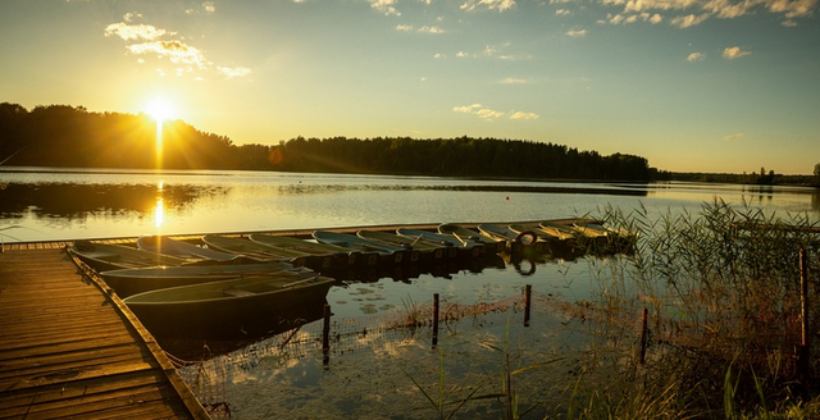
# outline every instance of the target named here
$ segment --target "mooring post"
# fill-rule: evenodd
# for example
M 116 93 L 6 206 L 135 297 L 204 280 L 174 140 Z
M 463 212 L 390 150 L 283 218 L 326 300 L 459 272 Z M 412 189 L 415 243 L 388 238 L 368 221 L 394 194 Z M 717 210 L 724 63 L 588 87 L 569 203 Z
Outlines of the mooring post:
M 531 312 L 531 297 L 532 287 L 529 283 L 525 287 L 525 307 L 524 326 L 529 328 L 529 324 Z
M 805 249 L 799 249 L 800 265 L 801 287 L 801 343 L 798 354 L 798 364 L 799 374 L 804 381 L 811 377 L 810 366 L 810 343 L 809 305 L 808 290 L 808 279 L 807 258 Z
M 647 346 L 648 336 L 648 311 L 645 307 L 642 311 L 641 319 L 642 319 L 641 347 L 640 354 L 640 363 L 643 364 L 645 363 L 645 355 Z
M 327 353 L 329 349 L 329 340 L 330 320 L 331 312 L 329 303 L 324 305 L 323 322 L 323 352 Z
M 434 349 L 437 345 L 438 338 L 439 316 L 439 294 L 435 292 L 434 296 L 433 323 L 433 329 L 432 346 Z

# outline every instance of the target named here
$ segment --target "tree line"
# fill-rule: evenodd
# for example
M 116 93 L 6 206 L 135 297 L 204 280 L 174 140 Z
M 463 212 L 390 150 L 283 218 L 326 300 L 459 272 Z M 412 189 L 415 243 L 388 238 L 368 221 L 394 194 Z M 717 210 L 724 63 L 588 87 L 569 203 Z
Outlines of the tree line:
M 162 157 L 158 160 L 155 123 L 148 116 L 117 113 L 91 113 L 84 108 L 61 105 L 39 106 L 30 111 L 18 104 L 2 103 L 0 107 L 0 161 L 7 165 L 139 169 L 157 168 L 158 162 L 165 169 L 232 169 L 412 175 L 512 178 L 647 181 L 656 173 L 644 157 L 618 153 L 606 156 L 594 151 L 582 151 L 562 145 L 530 141 L 487 138 L 417 139 L 405 137 L 363 139 L 340 137 L 320 139 L 298 137 L 272 145 L 252 144 L 236 146 L 228 137 L 202 132 L 181 121 L 166 122 L 163 126 Z

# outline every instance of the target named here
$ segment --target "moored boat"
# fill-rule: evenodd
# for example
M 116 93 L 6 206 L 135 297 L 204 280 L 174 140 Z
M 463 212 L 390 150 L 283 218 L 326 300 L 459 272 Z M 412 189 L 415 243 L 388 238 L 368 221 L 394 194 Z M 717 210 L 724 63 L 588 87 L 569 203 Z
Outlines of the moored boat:
M 144 251 L 173 256 L 180 258 L 207 260 L 221 262 L 225 262 L 244 258 L 244 256 L 214 250 L 195 245 L 187 242 L 177 240 L 162 236 L 144 236 L 137 239 L 137 246 Z
M 200 265 L 173 267 L 159 267 L 132 269 L 124 269 L 104 271 L 100 273 L 104 281 L 121 297 L 125 297 L 135 294 L 153 290 L 215 281 L 272 274 L 286 271 L 311 272 L 305 269 L 296 269 L 291 264 L 282 262 L 273 263 L 210 265 Z
M 144 251 L 136 248 L 119 245 L 105 244 L 82 240 L 74 242 L 69 250 L 92 268 L 98 271 L 158 266 L 178 266 L 195 261 Z
M 476 226 L 483 235 L 498 241 L 502 240 L 509 243 L 510 252 L 520 252 L 523 248 L 532 249 L 538 252 L 544 252 L 548 250 L 545 242 L 539 241 L 537 235 L 532 232 L 514 232 L 509 227 L 490 223 L 483 223 Z
M 340 267 L 344 266 L 348 267 L 357 265 L 363 259 L 360 252 L 336 246 L 290 237 L 256 233 L 250 235 L 249 239 L 254 242 L 279 248 L 308 254 L 318 257 L 332 257 L 332 263 L 328 260 L 323 258 L 321 267 L 325 268 Z
M 424 241 L 415 240 L 389 232 L 365 229 L 361 229 L 355 234 L 361 238 L 383 243 L 416 251 L 420 254 L 418 259 L 427 262 L 441 261 L 448 256 L 447 247 L 441 245 L 437 245 Z
M 412 262 L 412 260 L 418 261 L 419 254 L 418 251 L 409 250 L 403 247 L 390 245 L 384 243 L 373 241 L 349 234 L 322 230 L 313 231 L 312 237 L 319 242 L 338 246 L 352 250 L 359 250 L 368 260 L 377 259 L 377 263 L 392 264 L 399 264 Z
M 295 266 L 305 266 L 307 262 L 312 256 L 309 254 L 297 251 L 278 248 L 251 241 L 252 240 L 246 238 L 217 235 L 206 235 L 202 238 L 203 242 L 213 249 L 238 255 L 243 255 L 261 261 L 285 261 L 289 262 Z
M 246 330 L 248 326 L 270 317 L 274 314 L 283 314 L 290 308 L 298 308 L 325 301 L 326 295 L 335 280 L 310 272 L 285 272 L 155 290 L 129 296 L 123 300 L 144 325 L 153 333 L 160 335 L 167 333 L 178 337 L 195 336 L 217 332 L 236 334 Z
M 423 240 L 435 244 L 443 245 L 457 250 L 460 257 L 474 258 L 480 256 L 485 250 L 484 244 L 478 242 L 468 241 L 464 241 L 452 235 L 443 235 L 439 233 L 420 229 L 404 228 L 398 228 L 395 232 L 399 235 L 416 240 Z
M 444 223 L 439 225 L 437 229 L 440 234 L 447 235 L 453 235 L 461 241 L 470 241 L 483 243 L 487 249 L 494 248 L 496 253 L 503 252 L 508 246 L 508 240 L 496 240 L 483 235 L 479 232 L 475 231 L 454 223 Z

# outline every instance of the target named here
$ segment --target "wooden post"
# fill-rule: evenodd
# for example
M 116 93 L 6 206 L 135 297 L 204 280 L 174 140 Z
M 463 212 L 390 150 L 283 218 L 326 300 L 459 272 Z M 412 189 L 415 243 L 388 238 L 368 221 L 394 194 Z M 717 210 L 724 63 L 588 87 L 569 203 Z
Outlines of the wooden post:
M 800 262 L 801 288 L 801 342 L 797 356 L 798 358 L 797 365 L 799 370 L 798 374 L 804 382 L 811 377 L 810 366 L 810 353 L 811 337 L 810 333 L 809 314 L 808 281 L 807 258 L 805 249 L 801 248 L 799 252 Z
M 645 355 L 647 346 L 648 336 L 648 311 L 645 307 L 642 311 L 642 327 L 641 340 L 640 361 L 641 365 L 645 363 Z
M 329 364 L 329 347 L 330 325 L 331 309 L 329 304 L 324 304 L 323 321 L 323 364 L 326 369 Z
M 434 296 L 434 300 L 433 323 L 433 329 L 432 346 L 434 349 L 437 345 L 438 340 L 439 316 L 439 294 L 435 292 Z
M 330 318 L 331 312 L 329 303 L 324 305 L 323 322 L 323 351 L 326 352 L 329 350 L 329 340 Z
M 532 287 L 529 283 L 525 287 L 525 307 L 524 326 L 529 328 L 529 324 L 531 312 L 531 297 Z

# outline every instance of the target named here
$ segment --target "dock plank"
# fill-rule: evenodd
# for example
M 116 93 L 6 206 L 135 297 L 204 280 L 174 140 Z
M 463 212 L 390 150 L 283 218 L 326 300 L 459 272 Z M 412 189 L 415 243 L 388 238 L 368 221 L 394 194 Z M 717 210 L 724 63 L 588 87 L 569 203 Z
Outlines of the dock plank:
M 4 249 L 0 256 L 0 418 L 52 419 L 57 418 L 117 419 L 138 418 L 158 419 L 169 418 L 207 419 L 208 415 L 173 368 L 153 339 L 116 295 L 108 293 L 104 284 L 84 272 L 62 247 L 46 243 Z

